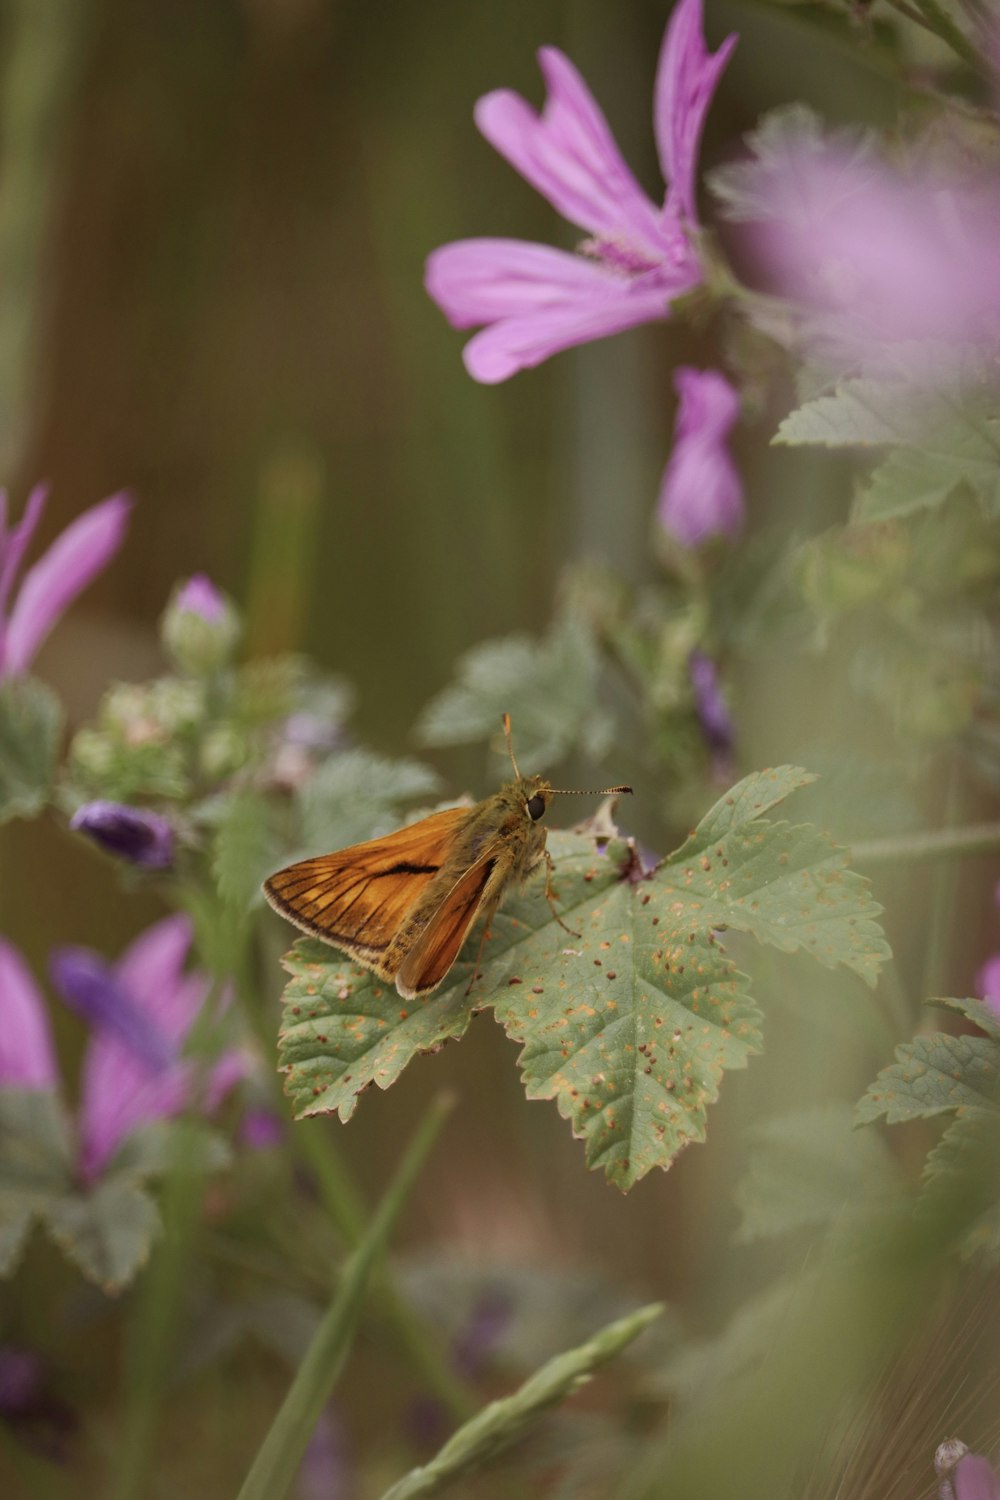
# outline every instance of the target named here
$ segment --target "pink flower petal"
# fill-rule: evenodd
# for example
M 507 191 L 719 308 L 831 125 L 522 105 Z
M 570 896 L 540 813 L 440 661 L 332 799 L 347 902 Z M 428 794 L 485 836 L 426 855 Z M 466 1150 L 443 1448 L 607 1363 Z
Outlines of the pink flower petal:
M 92 507 L 70 524 L 26 575 L 11 612 L 0 667 L 3 674 L 17 675 L 27 671 L 38 648 L 60 616 L 109 561 L 122 543 L 131 502 L 123 495 L 116 495 Z
M 536 313 L 502 319 L 479 333 L 464 347 L 463 356 L 468 372 L 476 379 L 487 384 L 500 382 L 520 370 L 536 366 L 553 354 L 570 347 L 619 332 L 652 320 L 668 317 L 670 295 L 660 287 L 643 288 L 633 283 L 619 283 L 621 289 L 600 303 L 589 297 L 573 302 L 541 308 Z
M 209 987 L 205 976 L 183 976 L 183 969 L 193 937 L 192 923 L 186 915 L 179 913 L 163 919 L 144 931 L 124 952 L 116 967 L 117 976 L 123 988 L 172 1042 L 178 1043 L 186 1034 Z
M 627 238 L 654 265 L 664 253 L 658 210 L 645 194 L 622 157 L 601 110 L 574 65 L 557 48 L 545 47 L 537 53 L 549 96 L 540 116 L 518 95 L 508 90 L 498 90 L 478 100 L 474 118 L 483 135 L 567 220 L 600 237 Z
M 48 486 L 43 484 L 35 487 L 29 495 L 21 521 L 5 536 L 6 528 L 7 496 L 5 491 L 0 492 L 0 617 L 3 616 L 13 584 L 44 508 L 48 493 Z M 3 628 L 0 620 L 0 635 Z
M 654 91 L 654 129 L 661 168 L 669 188 L 664 213 L 668 224 L 679 214 L 691 224 L 698 224 L 696 200 L 696 165 L 705 117 L 718 80 L 738 39 L 733 33 L 713 56 L 703 42 L 702 0 L 681 0 L 672 13 L 661 49 Z
M 47 1012 L 43 999 L 20 953 L 7 941 L 0 939 L 0 1085 L 36 1089 L 52 1089 L 58 1084 L 58 1073 Z
M 629 279 L 597 261 L 539 244 L 512 239 L 482 237 L 451 243 L 433 251 L 427 260 L 425 286 L 454 327 L 469 327 L 503 318 L 529 316 L 540 310 L 605 301 L 610 297 L 623 296 L 629 289 Z

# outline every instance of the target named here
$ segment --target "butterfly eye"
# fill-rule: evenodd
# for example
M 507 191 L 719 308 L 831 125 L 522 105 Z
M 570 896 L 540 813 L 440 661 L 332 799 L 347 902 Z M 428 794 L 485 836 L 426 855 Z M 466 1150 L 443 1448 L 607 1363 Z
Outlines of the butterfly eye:
M 527 801 L 526 806 L 527 811 L 530 817 L 533 821 L 537 821 L 544 814 L 546 807 L 546 800 L 539 794 L 535 794 Z

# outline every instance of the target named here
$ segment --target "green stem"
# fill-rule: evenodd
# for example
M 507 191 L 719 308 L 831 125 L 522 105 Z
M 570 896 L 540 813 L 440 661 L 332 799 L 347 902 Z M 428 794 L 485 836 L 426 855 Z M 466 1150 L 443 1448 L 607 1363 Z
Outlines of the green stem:
M 453 1102 L 450 1097 L 441 1095 L 432 1103 L 371 1223 L 350 1262 L 346 1272 L 239 1493 L 238 1500 L 282 1500 L 292 1482 L 313 1431 L 346 1360 L 373 1268 L 383 1253 L 410 1192 Z
M 860 866 L 903 863 L 960 857 L 971 854 L 988 854 L 1000 852 L 1000 821 L 898 835 L 855 843 L 851 850 L 851 863 Z
M 166 1179 L 163 1198 L 163 1215 L 166 1228 L 165 1238 L 142 1285 L 137 1312 L 130 1332 L 126 1386 L 128 1394 L 123 1437 L 119 1448 L 116 1481 L 113 1493 L 117 1500 L 135 1500 L 149 1493 L 150 1468 L 161 1397 L 177 1336 L 178 1313 L 201 1207 L 204 1176 L 197 1139 L 192 1138 L 190 1149 L 185 1148 L 186 1121 L 178 1127 L 177 1157 Z

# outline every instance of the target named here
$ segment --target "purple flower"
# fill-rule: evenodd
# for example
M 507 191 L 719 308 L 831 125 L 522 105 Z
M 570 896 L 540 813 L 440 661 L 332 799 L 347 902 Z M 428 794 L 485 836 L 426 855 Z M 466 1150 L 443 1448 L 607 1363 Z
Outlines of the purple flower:
M 17 950 L 5 940 L 0 941 L 0 1085 L 19 1088 L 45 1090 L 55 1088 L 58 1081 L 58 1072 L 47 1013 L 29 970 Z
M 172 825 L 166 818 L 155 812 L 109 801 L 98 800 L 81 805 L 69 820 L 71 829 L 84 833 L 107 852 L 147 869 L 167 869 L 172 864 L 174 840 Z
M 38 649 L 62 613 L 105 566 L 122 543 L 131 502 L 122 494 L 113 496 L 86 510 L 72 522 L 24 576 L 12 602 L 16 580 L 48 497 L 46 487 L 40 485 L 31 492 L 21 522 L 8 526 L 6 492 L 0 489 L 0 679 L 26 674 Z
M 696 161 L 704 119 L 716 84 L 737 39 L 731 35 L 714 56 L 707 51 L 703 38 L 701 0 L 680 0 L 670 19 L 660 54 L 654 93 L 654 131 L 667 191 L 662 207 L 651 202 L 622 158 L 602 112 L 573 64 L 557 48 L 545 47 L 537 54 L 549 95 L 541 116 L 509 89 L 496 91 L 479 100 L 474 116 L 481 133 L 564 217 L 589 235 L 576 254 L 520 240 L 485 238 L 451 243 L 430 254 L 426 271 L 426 288 L 456 328 L 488 325 L 467 344 L 463 356 L 470 375 L 492 384 L 540 363 L 557 351 L 669 315 L 670 303 L 700 283 L 702 271 L 694 241 L 697 230 Z
M 37 1355 L 28 1350 L 9 1345 L 0 1346 L 0 1413 L 7 1415 L 17 1415 L 27 1410 L 37 1401 L 42 1385 L 42 1364 Z
M 247 1110 L 242 1119 L 239 1132 L 241 1142 L 251 1150 L 267 1150 L 281 1145 L 284 1139 L 284 1124 L 280 1116 L 269 1110 L 261 1108 Z
M 735 736 L 733 723 L 726 702 L 719 684 L 716 664 L 708 655 L 699 650 L 693 650 L 689 658 L 689 673 L 698 719 L 708 746 L 717 753 L 725 755 L 731 750 Z
M 977 973 L 974 983 L 975 991 L 994 1014 L 1000 1019 L 1000 953 L 995 953 L 988 958 Z M 995 900 L 1000 906 L 1000 885 L 995 890 Z
M 658 514 L 661 526 L 685 547 L 694 547 L 714 535 L 736 535 L 743 523 L 743 492 L 741 479 L 726 447 L 726 440 L 740 412 L 739 395 L 721 372 L 679 366 L 673 379 L 679 399 L 673 450 L 661 484 Z
M 193 934 L 189 918 L 177 914 L 157 922 L 130 945 L 114 967 L 83 949 L 63 949 L 52 958 L 55 980 L 74 1008 L 87 1016 L 93 1029 L 84 1057 L 78 1126 L 81 1174 L 90 1181 L 99 1174 L 129 1134 L 142 1125 L 175 1115 L 194 1102 L 208 1114 L 246 1071 L 246 1058 L 237 1049 L 224 1052 L 206 1069 L 181 1055 L 184 1042 L 212 987 L 208 975 L 182 971 Z M 8 944 L 0 943 L 0 991 L 5 1025 L 0 1030 L 0 1085 L 52 1087 L 56 1079 L 44 1002 L 22 962 Z
M 943 180 L 926 168 L 898 170 L 861 145 L 853 148 L 804 130 L 799 139 L 788 138 L 752 171 L 754 208 L 737 209 L 738 215 L 758 221 L 750 241 L 764 268 L 781 292 L 803 304 L 811 320 L 805 325 L 813 341 L 856 362 L 891 373 L 912 371 L 918 358 L 924 375 L 939 373 L 946 350 L 919 348 L 929 342 L 953 347 L 986 343 L 995 350 L 1000 334 L 1000 283 L 995 262 L 1000 226 L 997 185 L 993 179 Z

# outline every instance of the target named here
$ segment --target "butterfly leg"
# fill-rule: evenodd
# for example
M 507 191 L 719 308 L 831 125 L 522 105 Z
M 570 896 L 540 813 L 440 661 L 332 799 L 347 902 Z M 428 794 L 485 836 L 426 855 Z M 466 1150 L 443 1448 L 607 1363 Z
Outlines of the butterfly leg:
M 465 994 L 470 994 L 477 979 L 481 978 L 480 963 L 485 943 L 492 935 L 488 920 L 483 927 L 475 962 Z
M 578 938 L 583 935 L 577 932 L 566 924 L 559 915 L 555 902 L 556 894 L 551 885 L 551 879 L 554 868 L 554 863 L 547 847 L 543 852 L 546 866 L 545 896 L 555 919 L 561 927 L 571 935 Z

